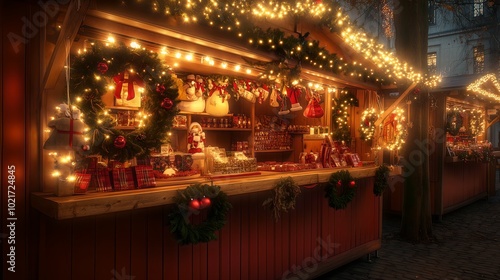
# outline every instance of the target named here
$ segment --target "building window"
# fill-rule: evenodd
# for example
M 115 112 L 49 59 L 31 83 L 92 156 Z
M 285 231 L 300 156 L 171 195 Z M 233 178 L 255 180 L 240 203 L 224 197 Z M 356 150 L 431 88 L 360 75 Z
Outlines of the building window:
M 436 23 L 436 7 L 434 1 L 429 1 L 428 3 L 428 7 L 429 25 L 435 25 Z
M 485 58 L 484 55 L 484 47 L 483 45 L 479 45 L 473 48 L 473 59 L 474 57 L 473 72 L 476 73 L 483 73 L 484 71 Z
M 437 52 L 427 53 L 427 61 L 428 73 L 432 75 L 437 73 Z
M 484 6 L 483 4 L 484 0 L 474 0 L 474 5 L 473 3 L 474 9 L 474 17 L 476 17 L 483 16 L 484 12 Z

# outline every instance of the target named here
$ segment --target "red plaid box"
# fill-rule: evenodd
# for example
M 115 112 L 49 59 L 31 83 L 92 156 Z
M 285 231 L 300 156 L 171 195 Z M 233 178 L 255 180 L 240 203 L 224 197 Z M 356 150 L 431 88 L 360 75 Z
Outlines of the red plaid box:
M 136 166 L 132 169 L 134 169 L 134 176 L 137 189 L 138 188 L 156 187 L 156 181 L 154 175 L 152 166 Z
M 95 176 L 95 181 L 96 185 L 95 187 L 98 192 L 112 191 L 113 189 L 111 181 L 110 172 L 108 168 L 99 168 L 101 169 L 97 169 L 94 176 Z
M 113 190 L 117 191 L 124 190 L 134 189 L 134 177 L 133 172 L 131 168 L 113 168 L 115 169 L 111 169 L 111 183 L 112 181 Z
M 74 190 L 74 194 L 82 194 L 86 193 L 87 190 L 90 183 L 91 178 L 91 174 L 83 173 L 75 173 L 76 178 L 75 181 Z

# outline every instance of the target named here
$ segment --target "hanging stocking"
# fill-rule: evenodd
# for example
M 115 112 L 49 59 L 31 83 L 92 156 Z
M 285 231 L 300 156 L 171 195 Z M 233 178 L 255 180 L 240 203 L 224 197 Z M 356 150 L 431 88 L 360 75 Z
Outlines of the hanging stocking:
M 281 105 L 280 110 L 278 113 L 280 115 L 284 115 L 290 113 L 289 107 L 288 106 L 289 100 L 287 96 L 288 95 L 278 95 L 278 97 L 281 101 Z
M 295 86 L 292 88 L 287 88 L 287 95 L 290 100 L 291 104 L 290 112 L 291 111 L 298 111 L 303 109 L 300 104 L 299 101 L 300 96 L 301 92 L 301 88 L 299 86 Z

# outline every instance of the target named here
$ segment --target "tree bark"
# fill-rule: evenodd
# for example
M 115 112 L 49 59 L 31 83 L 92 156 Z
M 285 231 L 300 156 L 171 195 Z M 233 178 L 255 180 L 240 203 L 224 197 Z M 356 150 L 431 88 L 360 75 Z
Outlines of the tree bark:
M 423 143 L 429 142 L 428 131 L 429 104 L 428 93 L 421 89 L 419 93 L 410 93 L 410 113 L 408 135 L 403 152 L 403 175 L 405 179 L 401 231 L 401 235 L 409 241 L 416 242 L 428 239 L 432 236 L 432 219 L 430 199 L 429 164 L 429 154 Z M 396 34 L 395 44 L 398 57 L 412 65 L 419 73 L 425 73 L 427 68 L 428 16 L 428 10 L 427 1 L 405 0 L 395 1 L 394 13 Z M 406 85 L 400 85 L 401 92 Z

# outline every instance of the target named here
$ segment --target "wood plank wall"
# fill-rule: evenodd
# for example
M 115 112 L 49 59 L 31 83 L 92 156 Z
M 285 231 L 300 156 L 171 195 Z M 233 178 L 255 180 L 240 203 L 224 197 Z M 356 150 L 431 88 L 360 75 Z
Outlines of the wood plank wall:
M 218 234 L 218 240 L 203 244 L 179 246 L 166 225 L 165 219 L 173 205 L 69 220 L 56 221 L 44 216 L 41 217 L 39 256 L 39 279 L 128 279 L 123 276 L 133 276 L 137 279 L 279 279 L 285 276 L 292 276 L 291 272 L 300 267 L 305 275 L 314 275 L 322 267 L 319 263 L 324 256 L 324 261 L 347 254 L 357 247 L 381 239 L 381 199 L 372 195 L 373 177 L 359 180 L 356 196 L 347 209 L 335 211 L 326 204 L 323 185 L 312 188 L 303 188 L 295 209 L 282 215 L 279 221 L 275 222 L 271 211 L 261 206 L 262 202 L 271 195 L 271 191 L 229 197 L 233 206 L 226 225 Z M 201 215 L 192 219 L 195 224 L 205 217 Z

